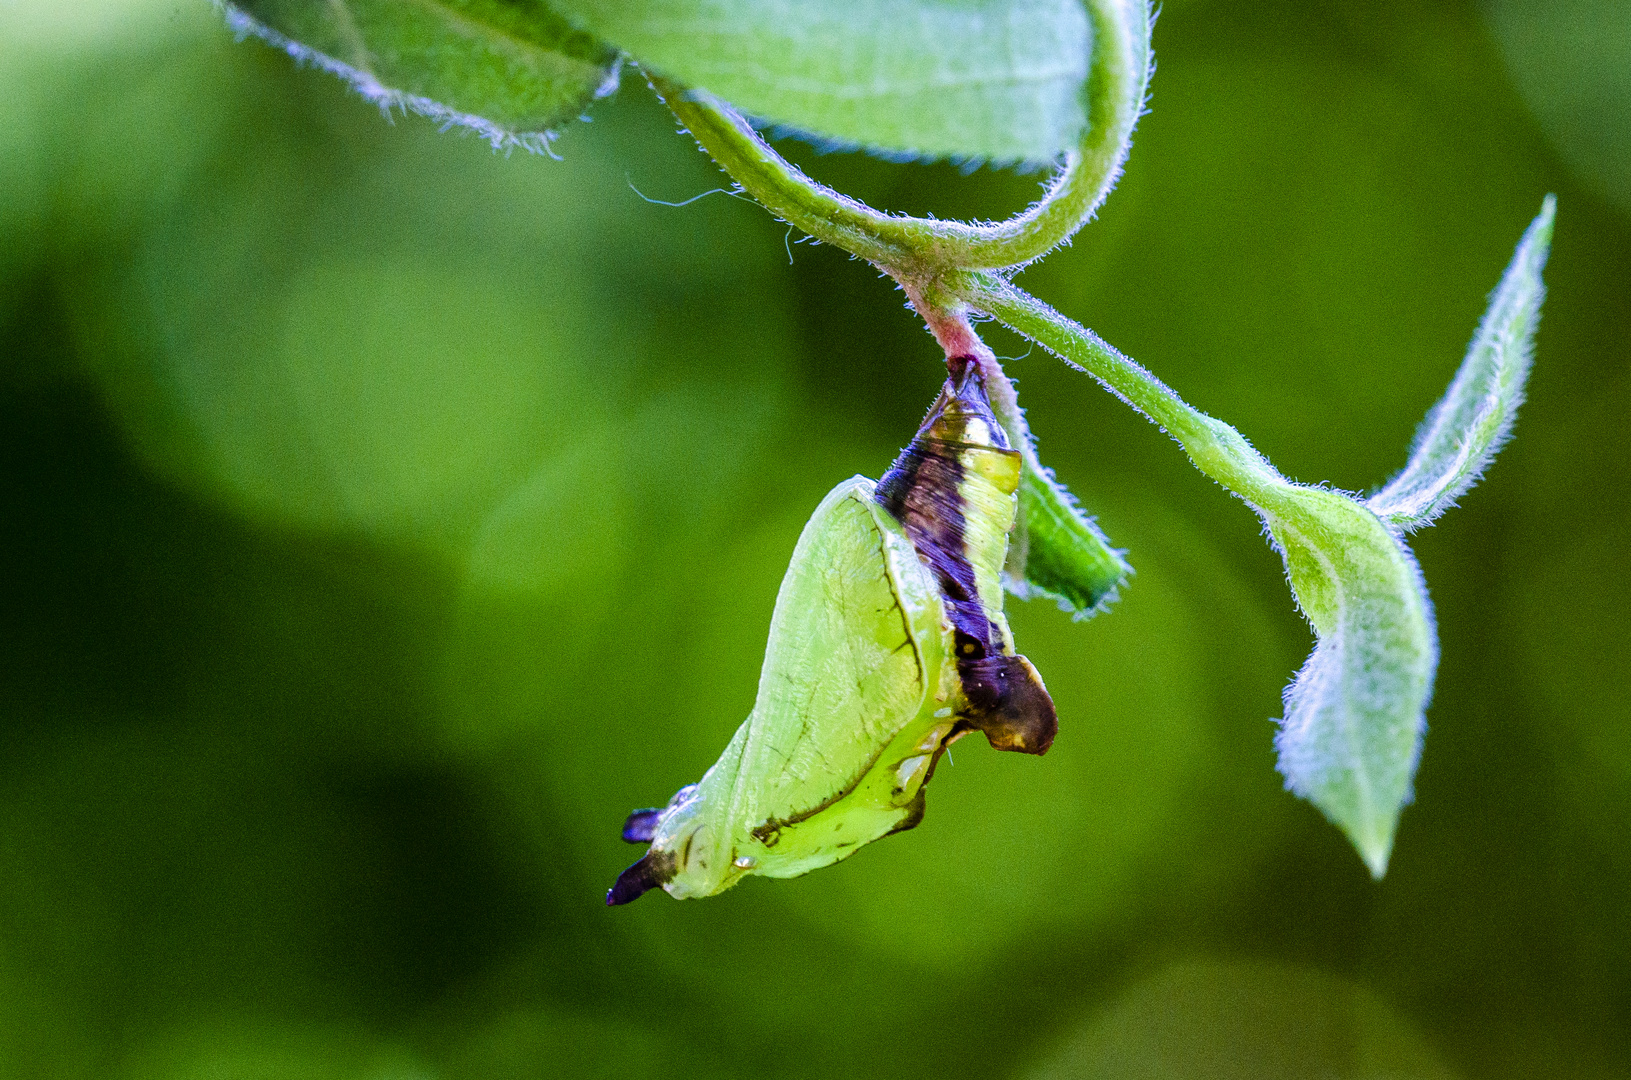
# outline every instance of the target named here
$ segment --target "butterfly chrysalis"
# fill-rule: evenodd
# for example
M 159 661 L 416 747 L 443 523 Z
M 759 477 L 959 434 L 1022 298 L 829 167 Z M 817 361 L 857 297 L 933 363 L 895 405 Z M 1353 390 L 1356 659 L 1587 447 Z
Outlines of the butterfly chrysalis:
M 651 848 L 616 880 L 607 904 L 624 904 L 657 886 L 678 898 L 713 896 L 750 874 L 790 878 L 838 861 L 873 840 L 917 826 L 924 813 L 926 786 L 948 744 L 977 729 L 998 749 L 1045 754 L 1057 731 L 1054 705 L 1029 660 L 1016 654 L 1003 608 L 1001 575 L 1015 513 L 1022 461 L 993 415 L 977 360 L 950 360 L 950 376 L 917 434 L 879 483 L 855 476 L 830 491 L 803 529 L 777 597 L 755 706 L 721 756 L 698 783 L 682 788 L 664 808 L 634 811 L 624 825 L 623 838 Z

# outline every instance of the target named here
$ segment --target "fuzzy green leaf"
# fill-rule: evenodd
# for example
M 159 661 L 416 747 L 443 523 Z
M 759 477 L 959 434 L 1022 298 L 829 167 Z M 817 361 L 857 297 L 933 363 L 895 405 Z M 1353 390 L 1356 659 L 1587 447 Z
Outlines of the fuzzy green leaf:
M 572 26 L 538 0 L 243 0 L 223 6 L 230 25 L 241 33 L 253 34 L 287 50 L 297 59 L 338 75 L 384 109 L 398 108 L 478 131 L 496 147 L 519 146 L 542 152 L 562 124 L 578 116 L 590 101 L 611 91 L 617 84 L 618 63 L 614 50 Z
M 554 6 L 579 25 L 675 81 L 710 92 L 755 116 L 845 144 L 909 156 L 1044 161 L 1077 144 L 1086 125 L 1085 90 L 1091 50 L 1090 22 L 1080 0 L 670 0 L 557 0 Z M 1138 2 L 1138 17 L 1147 23 L 1144 7 Z
M 1406 548 L 1375 515 L 1345 495 L 1324 489 L 1297 487 L 1279 491 L 1258 510 L 1282 554 L 1296 601 L 1317 632 L 1316 649 L 1286 691 L 1284 720 L 1276 739 L 1278 766 L 1291 790 L 1312 802 L 1349 837 L 1376 878 L 1385 873 L 1400 812 L 1410 799 L 1437 657 L 1437 643 L 1427 594 L 1417 564 Z
M 1075 619 L 1085 619 L 1109 607 L 1117 599 L 1118 589 L 1132 571 L 1122 552 L 1114 548 L 1092 518 L 1085 514 L 1069 491 L 1028 454 L 1018 493 L 1018 517 L 1011 537 L 1005 584 L 1010 592 L 1022 599 L 1051 598 Z
M 1385 872 L 1400 812 L 1409 800 L 1437 658 L 1436 633 L 1421 573 L 1396 532 L 1366 507 L 1343 493 L 1294 483 L 1283 476 L 1230 425 L 1195 410 L 1158 379 L 1099 338 L 996 275 L 971 275 L 956 284 L 971 302 L 1093 376 L 1176 438 L 1199 469 L 1253 507 L 1284 559 L 1295 598 L 1316 632 L 1316 648 L 1285 694 L 1285 716 L 1277 740 L 1280 769 L 1291 789 L 1314 804 L 1352 840 L 1375 876 Z
M 1386 521 L 1410 531 L 1431 523 L 1481 478 L 1482 473 L 1509 436 L 1531 365 L 1533 341 L 1545 292 L 1541 274 L 1548 254 L 1556 200 L 1548 195 L 1538 216 L 1528 228 L 1492 297 L 1463 362 L 1444 397 L 1433 407 L 1419 430 L 1406 468 L 1367 502 L 1370 508 Z

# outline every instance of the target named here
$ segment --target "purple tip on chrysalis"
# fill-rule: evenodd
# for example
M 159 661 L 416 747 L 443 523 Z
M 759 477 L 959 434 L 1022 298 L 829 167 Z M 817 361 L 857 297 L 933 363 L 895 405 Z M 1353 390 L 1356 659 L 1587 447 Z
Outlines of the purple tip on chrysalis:
M 663 808 L 649 808 L 632 811 L 627 818 L 622 829 L 622 839 L 629 843 L 650 843 L 654 838 L 657 824 L 663 812 Z
M 654 858 L 654 853 L 649 852 L 620 874 L 613 887 L 608 891 L 606 902 L 608 906 L 619 906 L 631 902 L 650 890 L 659 887 L 672 876 L 672 859 Z

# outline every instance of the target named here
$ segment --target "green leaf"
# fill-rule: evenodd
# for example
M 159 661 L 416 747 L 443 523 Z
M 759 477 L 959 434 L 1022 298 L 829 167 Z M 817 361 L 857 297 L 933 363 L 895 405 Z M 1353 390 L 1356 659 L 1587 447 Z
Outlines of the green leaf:
M 222 6 L 230 25 L 241 34 L 252 34 L 288 51 L 292 56 L 345 79 L 361 94 L 387 111 L 397 108 L 477 131 L 497 148 L 513 146 L 544 152 L 560 125 L 578 116 L 589 102 L 617 86 L 618 60 L 613 50 L 564 21 L 539 0 L 242 0 Z
M 1148 372 L 1099 338 L 996 275 L 981 274 L 956 283 L 971 303 L 1095 377 L 1179 441 L 1197 467 L 1257 511 L 1282 555 L 1295 598 L 1317 634 L 1316 648 L 1285 694 L 1285 716 L 1276 740 L 1280 769 L 1292 791 L 1308 799 L 1347 835 L 1377 877 L 1386 869 L 1400 812 L 1409 800 L 1437 658 L 1436 632 L 1420 571 L 1396 532 L 1366 507 L 1343 493 L 1294 483 L 1283 476 L 1230 425 L 1199 412 Z
M 1034 454 L 1027 454 L 1018 493 L 1019 513 L 1011 538 L 1004 585 L 1020 599 L 1051 598 L 1076 620 L 1086 619 L 1108 608 L 1116 600 L 1119 587 L 1133 570 L 1120 551 L 1114 548 L 1092 518 L 1085 514 L 1069 491 L 1053 477 L 1051 470 L 1035 462 Z
M 1400 812 L 1410 799 L 1437 657 L 1436 635 L 1425 586 L 1415 561 L 1403 544 L 1375 515 L 1343 494 L 1319 488 L 1287 487 L 1257 507 L 1284 559 L 1293 594 L 1318 635 L 1315 650 L 1286 691 L 1284 720 L 1276 739 L 1278 766 L 1291 790 L 1312 802 L 1349 837 L 1377 878 L 1385 873 Z
M 988 376 L 988 384 L 998 387 L 991 395 L 992 408 L 1008 434 L 1009 443 L 1021 453 L 1022 466 L 1017 495 L 1017 510 L 1002 574 L 1003 588 L 1020 599 L 1049 598 L 1079 622 L 1109 608 L 1118 598 L 1119 588 L 1133 569 L 1071 494 L 1039 460 L 1035 440 L 1014 389 L 1005 375 Z
M 1409 531 L 1430 524 L 1481 478 L 1482 473 L 1509 436 L 1531 365 L 1533 341 L 1545 292 L 1541 274 L 1547 258 L 1555 209 L 1555 197 L 1549 195 L 1521 240 L 1492 298 L 1461 366 L 1443 398 L 1432 408 L 1418 433 L 1406 468 L 1367 502 L 1382 519 Z
M 764 120 L 800 129 L 840 143 L 911 156 L 1043 161 L 1078 143 L 1086 124 L 1084 92 L 1091 51 L 1090 23 L 1080 0 L 652 0 L 557 0 L 554 6 L 573 21 L 675 81 L 707 91 Z

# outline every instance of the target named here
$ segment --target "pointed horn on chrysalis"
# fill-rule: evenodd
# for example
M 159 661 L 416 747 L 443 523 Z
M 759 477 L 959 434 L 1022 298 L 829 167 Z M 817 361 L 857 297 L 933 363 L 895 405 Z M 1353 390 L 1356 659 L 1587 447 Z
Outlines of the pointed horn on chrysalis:
M 654 838 L 658 822 L 665 808 L 636 809 L 628 815 L 622 830 L 622 839 L 629 843 L 650 843 Z
M 607 906 L 619 906 L 631 902 L 653 888 L 659 888 L 673 876 L 674 862 L 672 855 L 652 850 L 647 853 L 621 873 L 607 894 L 606 901 Z

